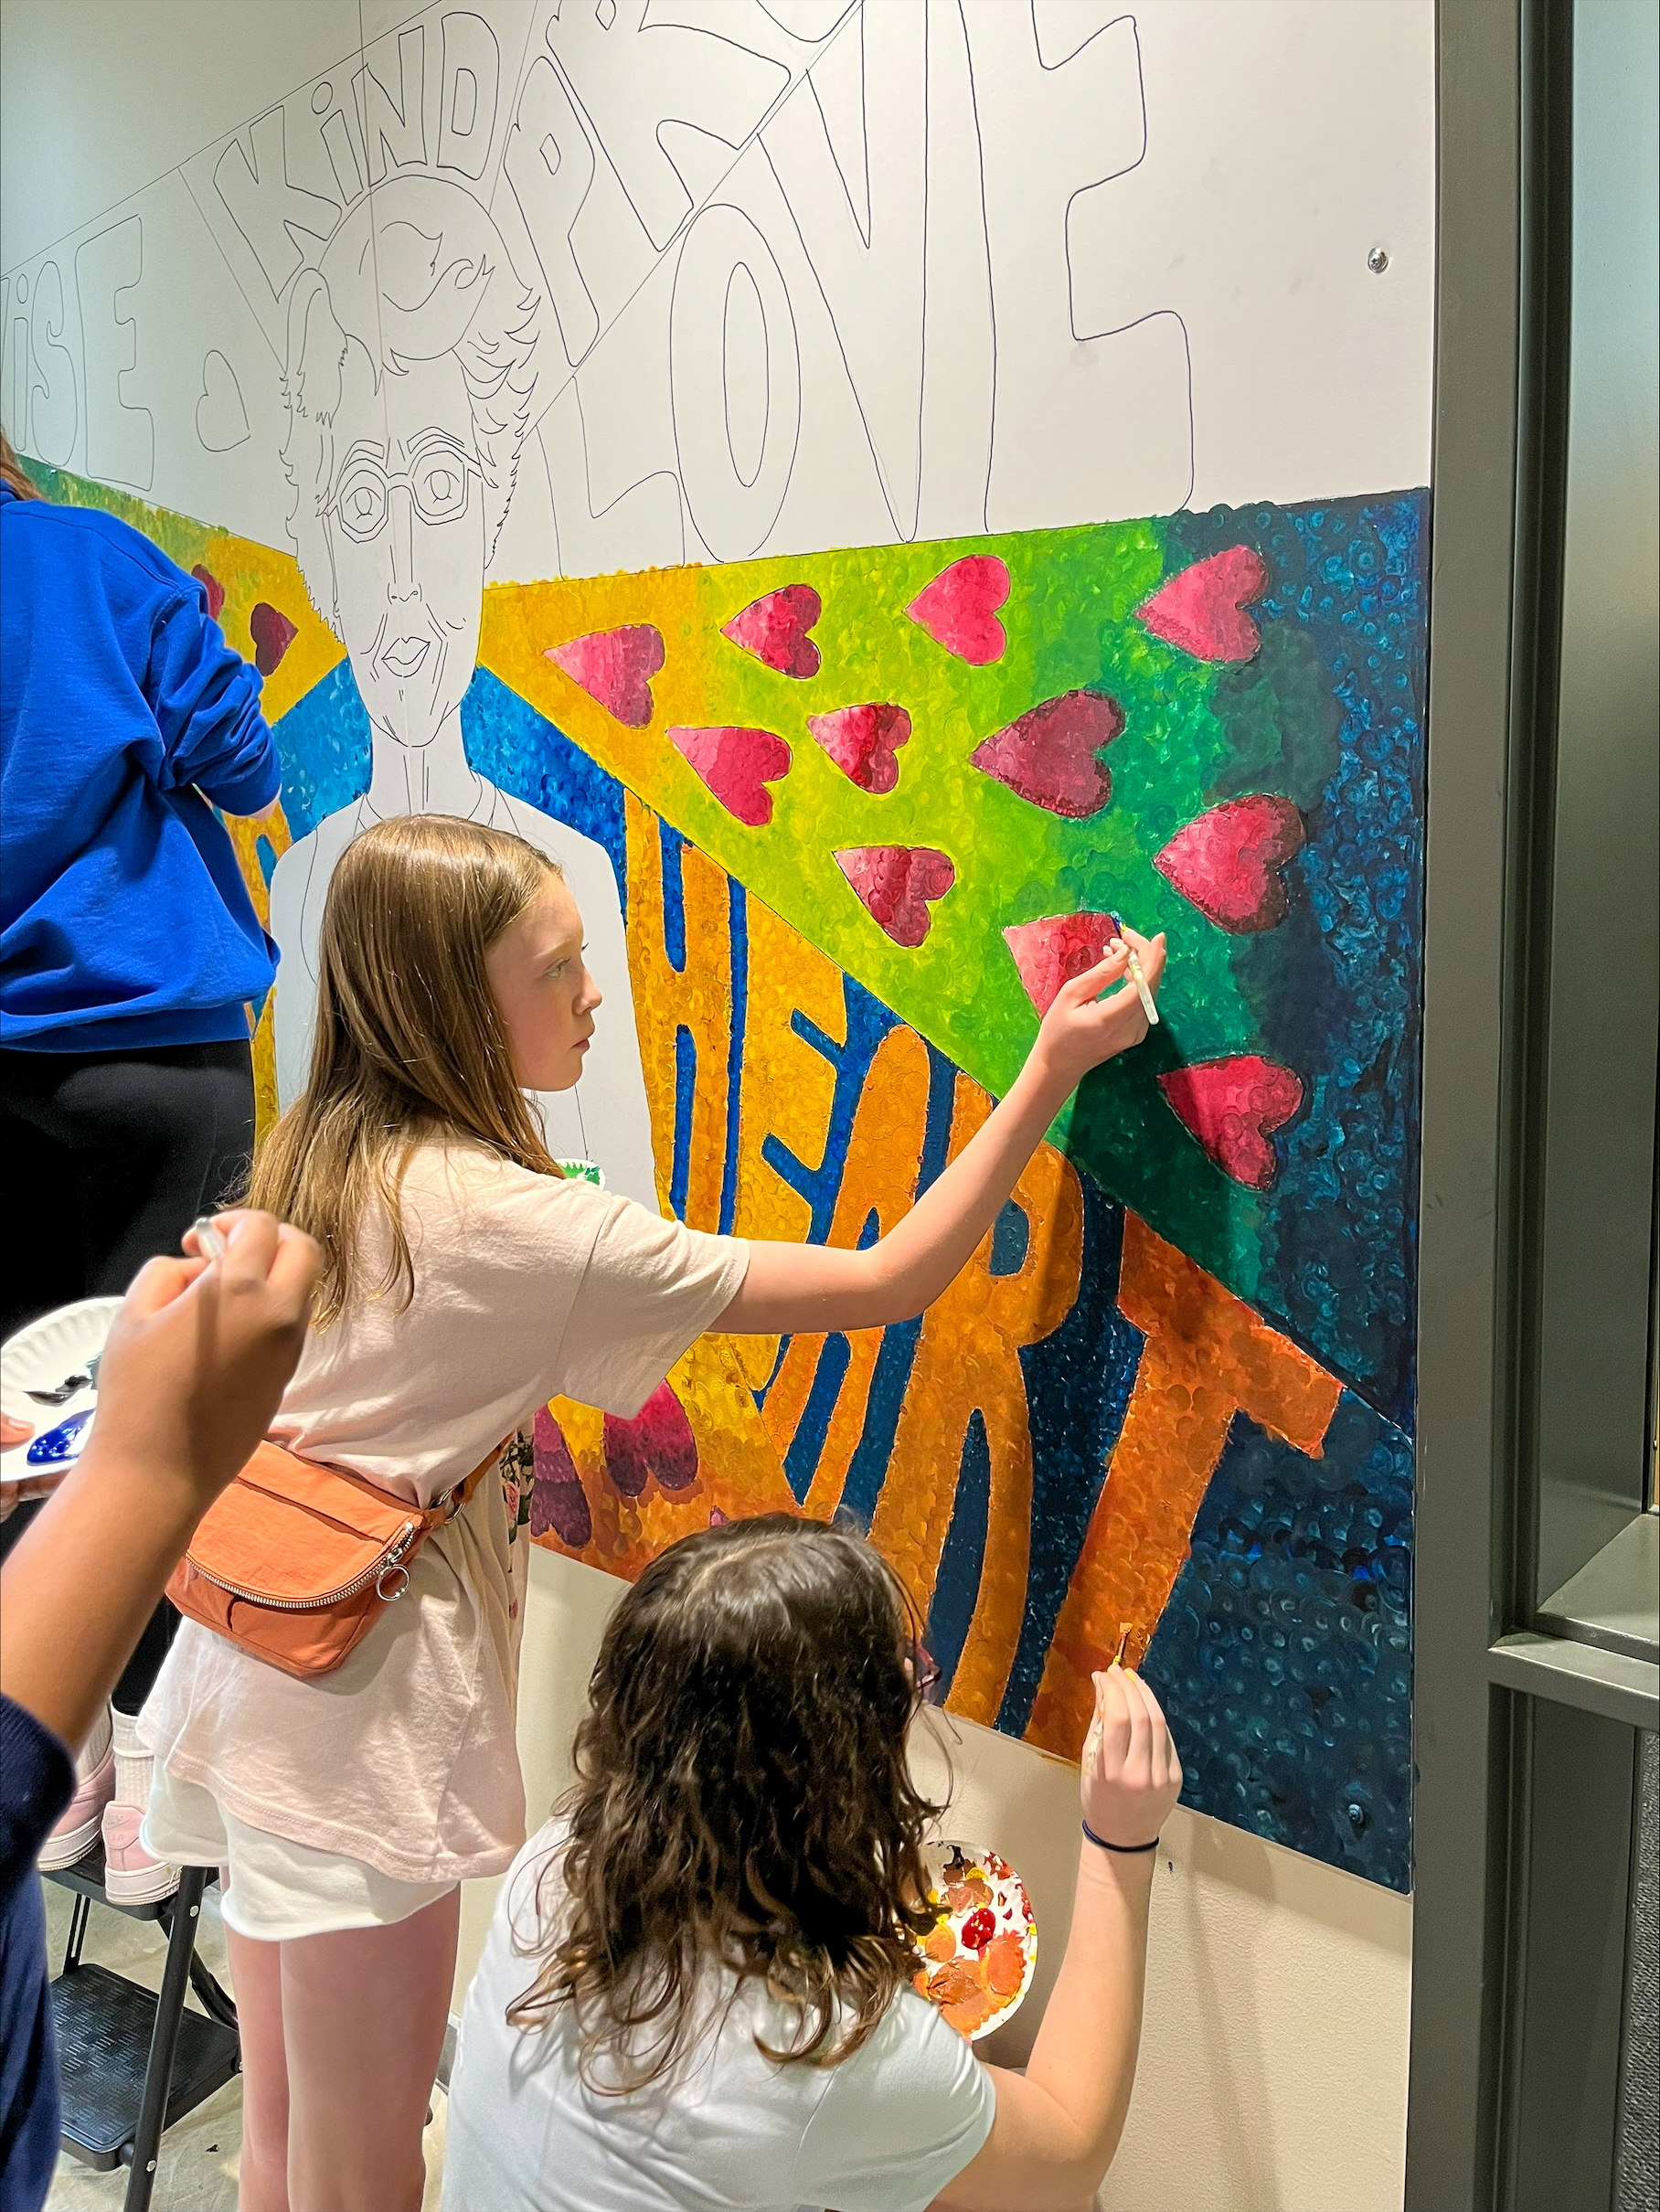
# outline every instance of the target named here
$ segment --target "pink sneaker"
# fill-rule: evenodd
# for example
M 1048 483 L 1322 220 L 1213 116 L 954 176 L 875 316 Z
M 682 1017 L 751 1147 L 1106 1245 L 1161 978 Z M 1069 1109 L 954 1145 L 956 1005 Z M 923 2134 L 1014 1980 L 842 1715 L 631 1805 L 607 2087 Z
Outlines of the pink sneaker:
M 112 1708 L 117 1784 L 113 1800 L 102 1813 L 106 1895 L 113 1902 L 132 1904 L 161 1901 L 178 1887 L 179 1868 L 154 1857 L 140 1842 L 140 1828 L 148 1806 L 154 1760 L 138 1738 L 135 1718 Z
M 104 1810 L 114 1794 L 116 1777 L 114 1750 L 109 1708 L 104 1708 L 75 1762 L 77 1785 L 70 1802 L 37 1855 L 37 1866 L 45 1872 L 72 1866 L 90 1850 L 99 1835 Z

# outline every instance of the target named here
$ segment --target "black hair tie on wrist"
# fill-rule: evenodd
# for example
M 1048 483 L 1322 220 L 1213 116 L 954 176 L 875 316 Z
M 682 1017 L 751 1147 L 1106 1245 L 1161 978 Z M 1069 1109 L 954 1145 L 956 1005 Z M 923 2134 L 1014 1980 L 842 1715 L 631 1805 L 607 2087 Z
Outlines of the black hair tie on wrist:
M 1149 1854 L 1157 1851 L 1161 1838 L 1157 1835 L 1148 1843 L 1133 1845 L 1124 1845 L 1112 1843 L 1095 1834 L 1085 1821 L 1080 1823 L 1083 1834 L 1089 1841 L 1101 1848 L 1116 1855 L 1130 1856 Z

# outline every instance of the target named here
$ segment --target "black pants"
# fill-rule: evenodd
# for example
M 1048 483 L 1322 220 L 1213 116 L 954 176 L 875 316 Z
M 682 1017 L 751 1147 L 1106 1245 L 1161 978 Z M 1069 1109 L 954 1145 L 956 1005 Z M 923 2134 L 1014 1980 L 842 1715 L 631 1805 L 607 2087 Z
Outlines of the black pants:
M 0 1049 L 0 1168 L 7 1192 L 5 1280 L 0 1293 L 0 1339 L 38 1314 L 84 1297 L 122 1294 L 147 1258 L 179 1252 L 181 1236 L 195 1219 L 239 1188 L 252 1159 L 254 1098 L 250 1048 L 227 1041 L 95 1055 Z M 178 1620 L 164 1601 L 144 1633 L 113 1696 L 121 1710 L 135 1713 L 153 1685 Z M 0 1557 L 4 1557 L 34 1514 L 24 1506 L 0 1526 Z

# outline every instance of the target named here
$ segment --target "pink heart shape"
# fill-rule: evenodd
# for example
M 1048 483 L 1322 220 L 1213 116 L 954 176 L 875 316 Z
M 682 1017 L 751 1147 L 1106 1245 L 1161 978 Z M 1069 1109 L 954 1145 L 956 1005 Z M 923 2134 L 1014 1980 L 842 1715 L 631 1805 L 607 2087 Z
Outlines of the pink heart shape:
M 814 738 L 857 787 L 878 796 L 892 792 L 899 773 L 896 750 L 907 742 L 911 731 L 911 720 L 904 707 L 891 703 L 867 703 L 807 717 L 807 726 Z
M 1266 1191 L 1275 1179 L 1279 1164 L 1271 1134 L 1295 1116 L 1303 1102 L 1304 1084 L 1293 1070 L 1254 1055 L 1239 1055 L 1169 1070 L 1157 1079 L 1170 1105 L 1213 1161 L 1234 1180 L 1249 1188 Z
M 968 554 L 942 569 L 907 607 L 907 615 L 941 645 L 973 666 L 984 665 L 999 659 L 1006 649 L 1006 633 L 996 613 L 1008 599 L 1012 581 L 1006 564 L 997 556 Z
M 255 665 L 261 676 L 271 676 L 280 665 L 297 633 L 295 624 L 272 605 L 262 601 L 256 603 L 250 617 L 250 632 L 255 646 Z
M 807 634 L 821 617 L 822 604 L 819 594 L 812 586 L 799 584 L 783 587 L 757 599 L 722 626 L 721 634 L 774 671 L 803 681 L 816 675 L 821 667 L 820 648 Z
M 665 645 L 660 633 L 654 624 L 633 624 L 581 635 L 546 651 L 544 654 L 620 723 L 630 728 L 645 728 L 653 718 L 654 702 L 649 681 L 665 665 Z
M 592 1538 L 592 1521 L 588 1497 L 562 1431 L 548 1408 L 543 1405 L 536 1414 L 533 1430 L 534 1468 L 529 1525 L 532 1537 L 552 1533 L 572 1548 L 582 1549 Z
M 1263 594 L 1269 575 L 1261 556 L 1250 547 L 1235 546 L 1201 560 L 1169 579 L 1138 610 L 1141 620 L 1154 634 L 1204 661 L 1247 662 L 1259 651 L 1261 637 L 1255 622 L 1243 611 L 1246 604 Z
M 721 804 L 740 821 L 750 826 L 766 826 L 772 819 L 773 796 L 764 786 L 786 776 L 792 764 L 791 748 L 780 736 L 763 729 L 731 726 L 700 727 L 671 726 L 666 735 Z
M 1104 912 L 1083 911 L 1007 927 L 1002 932 L 1015 960 L 1023 984 L 1040 1016 L 1048 1012 L 1063 983 L 1087 972 L 1103 959 L 1113 932 L 1110 917 Z
M 653 1473 L 665 1492 L 684 1491 L 697 1477 L 699 1464 L 697 1448 L 687 1417 L 666 1381 L 657 1387 L 636 1417 L 629 1420 L 607 1414 L 603 1421 L 603 1444 L 608 1475 L 618 1491 L 632 1499 L 640 1496 Z
M 1186 825 L 1155 857 L 1154 866 L 1205 916 L 1223 929 L 1238 933 L 1262 931 L 1278 925 L 1287 910 L 1287 893 L 1281 871 L 1304 842 L 1304 824 L 1300 812 L 1289 800 L 1272 794 L 1250 794 L 1219 804 Z
M 912 950 L 926 939 L 931 923 L 931 904 L 946 895 L 955 881 L 954 864 L 938 848 L 889 845 L 836 850 L 835 862 L 867 910 L 894 942 Z
M 204 564 L 198 563 L 192 567 L 191 576 L 202 584 L 207 596 L 208 615 L 211 619 L 218 622 L 226 597 L 225 587 Z
M 1124 729 L 1124 715 L 1112 698 L 1092 690 L 1077 689 L 1039 704 L 984 740 L 971 756 L 972 764 L 1031 803 L 1068 819 L 1084 820 L 1101 810 L 1112 799 L 1112 774 L 1099 753 Z

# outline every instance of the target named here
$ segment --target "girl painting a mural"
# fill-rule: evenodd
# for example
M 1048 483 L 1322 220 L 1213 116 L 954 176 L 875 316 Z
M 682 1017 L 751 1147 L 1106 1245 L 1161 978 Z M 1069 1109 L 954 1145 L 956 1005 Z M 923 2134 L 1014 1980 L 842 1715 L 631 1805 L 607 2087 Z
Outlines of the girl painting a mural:
M 537 1408 L 559 1394 L 631 1418 L 699 1334 L 868 1329 L 918 1313 L 947 1287 L 980 1245 L 1058 1111 L 1088 1070 L 1140 1042 L 1147 1019 L 1126 974 L 1132 948 L 1155 992 L 1165 969 L 1165 941 L 1127 937 L 1056 996 L 1024 1069 L 986 1123 L 889 1233 L 865 1250 L 710 1237 L 559 1172 L 525 1094 L 569 1090 L 591 1049 L 601 997 L 584 964 L 579 904 L 547 855 L 517 837 L 452 817 L 412 815 L 366 830 L 335 866 L 319 930 L 317 1023 L 308 1083 L 259 1156 L 250 1199 L 314 1235 L 325 1255 L 312 1338 L 271 1431 L 277 1441 L 424 1508 L 493 1459 L 499 1463 L 415 1558 L 406 1595 L 325 1677 L 297 1680 L 187 1621 L 142 1719 L 159 1770 L 146 1829 L 151 1847 L 175 1860 L 229 1867 L 225 1903 L 242 2031 L 245 2110 L 241 2180 L 243 2211 L 405 2212 L 421 2201 L 421 2130 L 452 1989 L 461 1879 L 503 1873 L 525 1841 L 525 1804 L 514 1735 L 529 1448 L 518 1439 Z
M 920 1699 L 916 1634 L 898 1578 L 866 1541 L 819 1523 L 772 1515 L 687 1537 L 650 1564 L 611 1618 L 577 1743 L 578 1782 L 559 1813 L 527 1846 L 505 1888 L 467 2005 L 451 2100 L 443 2202 L 447 2211 L 668 2212 L 694 2202 L 712 2212 L 830 2204 L 846 2212 L 910 2212 L 929 2204 L 1073 2212 L 1099 2185 L 1126 2119 L 1136 2060 L 1155 1845 L 1181 1786 L 1181 1766 L 1152 1691 L 1119 1666 L 1095 1676 L 1096 1711 L 1080 1774 L 1084 1835 L 1067 1952 L 1025 2075 L 979 2064 L 965 2039 L 913 1988 L 918 1942 L 932 1924 L 920 1848 L 932 1807 L 909 1781 L 904 1738 Z

